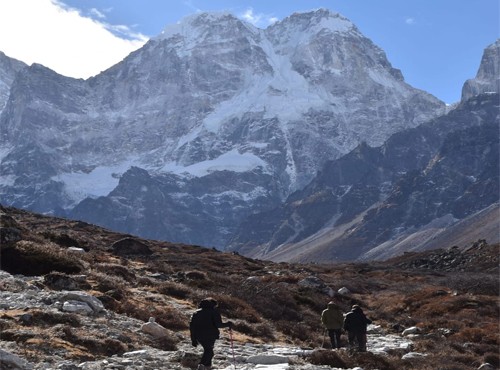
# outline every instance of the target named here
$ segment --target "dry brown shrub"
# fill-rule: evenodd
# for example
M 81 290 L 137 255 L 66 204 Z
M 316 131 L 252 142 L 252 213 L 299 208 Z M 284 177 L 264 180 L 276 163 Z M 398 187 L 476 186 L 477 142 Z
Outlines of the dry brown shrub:
M 93 271 L 89 275 L 89 279 L 95 281 L 95 289 L 99 291 L 104 293 L 108 291 L 119 291 L 123 293 L 127 290 L 127 284 L 125 280 L 120 276 L 110 275 L 103 272 Z
M 45 327 L 59 324 L 63 324 L 68 325 L 72 327 L 80 327 L 81 323 L 80 319 L 77 314 L 69 313 L 62 313 L 51 311 L 41 311 L 38 310 L 31 312 L 32 320 L 33 324 L 39 326 Z
M 332 367 L 341 368 L 346 368 L 348 367 L 346 363 L 339 355 L 336 351 L 326 350 L 317 350 L 312 352 L 312 354 L 306 359 L 311 363 L 315 365 L 327 365 Z
M 62 338 L 74 344 L 83 346 L 93 355 L 99 355 L 110 356 L 118 354 L 119 355 L 127 351 L 127 346 L 118 340 L 107 337 L 101 337 L 94 335 L 90 336 L 84 333 L 73 330 L 69 327 L 64 327 L 62 330 Z
M 203 272 L 195 271 L 190 271 L 188 272 L 178 272 L 173 275 L 176 280 L 185 284 L 191 288 L 189 289 L 212 290 L 216 286 L 221 285 L 221 280 L 225 280 L 227 277 L 223 275 L 221 278 L 220 274 L 208 274 Z
M 147 302 L 143 302 L 135 300 L 129 298 L 122 301 L 117 308 L 117 312 L 118 312 L 145 322 L 149 320 L 150 317 L 154 317 L 157 323 L 168 329 L 175 330 L 184 330 L 188 328 L 188 317 L 173 308 L 164 306 L 158 307 L 151 306 L 151 304 Z
M 173 268 L 170 264 L 163 260 L 159 259 L 155 259 L 149 263 L 149 266 L 150 270 L 155 272 L 156 273 L 162 273 L 166 275 L 171 275 L 175 272 Z
M 71 274 L 83 272 L 85 264 L 82 258 L 51 242 L 43 244 L 27 241 L 19 241 L 14 247 L 2 250 L 2 269 L 13 274 L 20 274 L 28 276 L 34 276 L 43 275 L 55 271 Z
M 276 329 L 284 334 L 294 341 L 298 341 L 297 340 L 305 342 L 315 337 L 315 334 L 311 331 L 310 327 L 309 327 L 304 324 L 286 320 L 280 320 L 275 323 Z
M 257 338 L 262 339 L 268 341 L 274 341 L 276 338 L 272 327 L 268 324 L 249 324 L 245 322 L 239 321 L 235 323 L 234 328 L 237 332 L 241 333 L 253 338 Z
M 455 364 L 467 366 L 469 368 L 474 369 L 478 368 L 481 364 L 481 361 L 477 358 L 472 355 L 468 354 L 459 354 L 451 356 L 450 360 Z
M 139 277 L 138 279 L 137 277 L 136 285 L 140 287 L 148 287 L 146 286 L 152 287 L 156 287 L 158 284 L 157 280 L 154 279 L 149 277 Z
M 74 238 L 65 233 L 55 233 L 50 231 L 46 231 L 41 234 L 42 236 L 46 238 L 55 243 L 63 247 L 75 247 L 80 248 L 80 243 Z
M 169 336 L 163 336 L 163 337 L 152 339 L 152 347 L 166 351 L 172 351 L 177 350 L 177 345 L 178 341 L 176 339 Z
M 156 287 L 156 289 L 159 293 L 167 295 L 172 297 L 184 299 L 190 296 L 191 290 L 184 285 L 179 283 L 173 282 L 163 282 Z
M 188 321 L 189 319 L 186 314 L 180 312 L 170 307 L 164 307 L 155 309 L 152 313 L 158 323 L 166 328 L 173 330 L 184 330 L 188 328 Z
M 204 272 L 198 271 L 194 270 L 196 271 L 189 271 L 185 272 L 185 277 L 190 280 L 208 280 L 207 278 L 207 274 Z
M 112 263 L 98 263 L 93 266 L 95 270 L 108 275 L 112 275 L 122 279 L 127 282 L 131 282 L 135 281 L 136 277 L 135 273 L 133 271 L 130 267 Z
M 391 360 L 381 355 L 376 354 L 369 352 L 355 352 L 350 354 L 348 363 L 349 367 L 353 367 L 357 366 L 362 368 L 366 370 L 401 370 L 401 363 L 393 359 Z
M 448 287 L 461 293 L 466 293 L 470 294 L 492 296 L 497 297 L 500 293 L 500 282 L 497 275 L 493 274 L 473 272 L 462 272 L 460 273 L 451 273 L 439 280 L 440 283 Z
M 415 350 L 415 351 L 425 353 L 431 352 L 435 351 L 437 347 L 436 345 L 436 341 L 433 339 L 419 339 L 414 342 Z
M 301 321 L 302 319 L 299 308 L 294 299 L 291 291 L 280 285 L 271 284 L 262 286 L 245 288 L 246 287 L 240 287 L 240 289 L 231 293 L 235 296 L 240 297 L 243 301 L 252 302 L 252 308 L 265 318 L 274 321 L 280 320 Z
M 247 302 L 237 297 L 221 294 L 216 294 L 212 296 L 218 301 L 220 312 L 229 318 L 235 318 L 246 321 L 252 323 L 258 323 L 262 321 L 261 317 L 259 315 L 255 310 L 254 307 Z
M 458 341 L 462 343 L 468 342 L 475 343 L 479 343 L 483 342 L 483 337 L 489 332 L 480 328 L 464 328 L 450 337 L 450 340 Z
M 284 274 L 268 274 L 260 278 L 261 283 L 264 284 L 274 283 L 275 284 L 279 283 L 294 284 L 299 283 L 297 282 L 301 279 L 296 275 L 291 275 L 285 272 Z

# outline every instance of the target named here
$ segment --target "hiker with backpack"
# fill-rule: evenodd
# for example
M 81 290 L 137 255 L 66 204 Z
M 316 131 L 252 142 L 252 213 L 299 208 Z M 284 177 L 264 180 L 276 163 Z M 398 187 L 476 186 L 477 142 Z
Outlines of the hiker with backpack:
M 362 352 L 366 352 L 367 337 L 366 336 L 367 330 L 367 326 L 373 322 L 366 317 L 359 305 L 353 305 L 351 311 L 345 316 L 343 328 L 348 332 L 348 336 L 349 346 L 352 348 L 357 341 L 358 350 Z
M 323 310 L 321 316 L 321 321 L 324 326 L 328 332 L 330 338 L 332 349 L 341 348 L 341 333 L 344 319 L 343 314 L 338 305 L 335 302 L 331 301 L 327 305 L 327 309 Z
M 203 354 L 199 364 L 197 370 L 211 370 L 212 360 L 214 356 L 214 348 L 215 342 L 220 336 L 219 328 L 229 327 L 231 330 L 233 323 L 229 321 L 224 323 L 218 310 L 217 309 L 218 302 L 212 298 L 206 298 L 199 302 L 199 309 L 194 312 L 189 325 L 192 344 L 195 348 L 199 343 L 203 348 Z

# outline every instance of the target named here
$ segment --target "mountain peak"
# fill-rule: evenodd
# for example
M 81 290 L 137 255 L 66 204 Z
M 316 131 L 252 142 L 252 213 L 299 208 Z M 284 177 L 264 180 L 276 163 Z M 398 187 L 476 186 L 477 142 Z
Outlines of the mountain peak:
M 482 93 L 496 93 L 500 92 L 500 39 L 497 39 L 494 43 L 485 48 L 479 68 L 476 76 L 474 79 L 470 79 L 465 82 L 462 91 L 462 96 L 461 100 L 463 101 Z
M 221 27 L 228 27 L 236 25 L 243 25 L 252 30 L 253 26 L 239 19 L 229 12 L 227 11 L 221 11 L 219 12 L 200 12 L 185 17 L 175 24 L 167 25 L 164 30 L 155 38 L 161 40 L 168 39 L 177 35 L 190 39 L 202 36 L 204 32 L 214 26 Z
M 309 29 L 318 32 L 323 29 L 327 29 L 333 32 L 348 32 L 352 30 L 358 31 L 356 27 L 351 21 L 340 14 L 336 13 L 324 8 L 320 8 L 306 12 L 297 12 L 284 19 L 280 22 L 274 24 L 292 24 L 299 25 L 301 29 Z

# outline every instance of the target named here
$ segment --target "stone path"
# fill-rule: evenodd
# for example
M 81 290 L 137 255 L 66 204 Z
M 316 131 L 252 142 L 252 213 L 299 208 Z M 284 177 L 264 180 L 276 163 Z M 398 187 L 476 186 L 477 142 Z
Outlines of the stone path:
M 52 311 L 61 312 L 67 309 L 75 310 L 81 319 L 84 327 L 107 330 L 115 332 L 133 332 L 148 335 L 140 331 L 144 322 L 129 317 L 106 311 L 95 297 L 83 292 L 54 291 L 40 290 L 27 278 L 12 275 L 0 270 L 0 314 L 18 310 L 22 312 L 26 309 L 38 308 L 48 312 Z M 149 347 L 96 361 L 76 363 L 54 355 L 47 358 L 47 362 L 35 364 L 29 363 L 23 358 L 22 351 L 15 342 L 0 341 L 0 367 L 13 369 L 50 370 L 156 370 L 164 369 L 175 370 L 186 370 L 195 368 L 202 351 L 200 346 L 193 348 L 188 338 L 178 334 L 181 340 L 176 351 L 164 351 Z M 313 349 L 305 349 L 269 344 L 244 344 L 236 342 L 231 346 L 227 329 L 223 329 L 221 340 L 217 341 L 215 349 L 214 369 L 229 370 L 335 370 L 328 366 L 318 366 L 304 362 L 303 357 L 311 353 Z M 406 337 L 385 334 L 379 326 L 370 325 L 368 337 L 368 351 L 382 355 L 390 350 L 401 349 L 405 352 L 410 352 L 412 344 Z M 87 315 L 87 310 L 92 310 L 98 317 L 94 315 Z M 86 308 L 80 312 L 76 309 L 85 304 Z M 66 303 L 73 302 L 71 306 Z

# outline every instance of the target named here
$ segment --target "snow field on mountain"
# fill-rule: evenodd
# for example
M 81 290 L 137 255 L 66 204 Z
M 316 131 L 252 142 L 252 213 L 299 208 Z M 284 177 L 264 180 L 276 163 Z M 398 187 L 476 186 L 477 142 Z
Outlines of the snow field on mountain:
M 120 176 L 132 166 L 138 165 L 137 159 L 132 158 L 128 160 L 112 166 L 98 166 L 88 173 L 80 171 L 63 173 L 52 177 L 52 180 L 64 183 L 66 193 L 73 206 L 87 197 L 95 198 L 108 195 L 118 185 Z
M 160 169 L 161 172 L 168 172 L 178 174 L 189 174 L 198 177 L 202 177 L 212 172 L 226 170 L 236 172 L 244 172 L 252 170 L 259 167 L 266 169 L 267 163 L 252 153 L 239 153 L 238 149 L 233 149 L 212 160 L 208 160 L 200 162 L 187 166 L 181 166 L 175 163 L 168 163 Z

